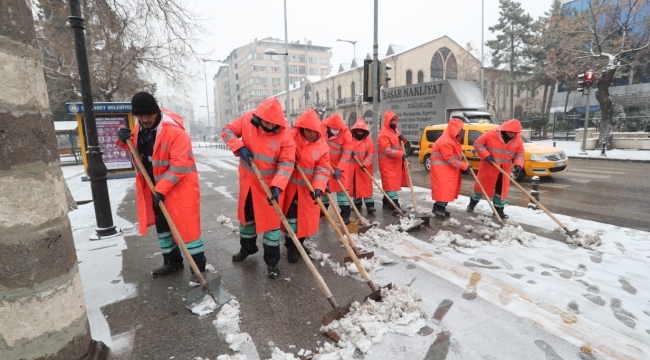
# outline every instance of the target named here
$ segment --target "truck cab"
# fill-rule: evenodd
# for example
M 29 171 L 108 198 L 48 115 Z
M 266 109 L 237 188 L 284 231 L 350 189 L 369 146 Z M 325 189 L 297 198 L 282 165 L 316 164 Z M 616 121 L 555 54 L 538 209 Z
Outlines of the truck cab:
M 450 118 L 458 118 L 462 120 L 467 124 L 494 124 L 494 121 L 492 119 L 492 115 L 488 112 L 481 111 L 459 110 L 451 110 L 446 122 L 448 123 Z

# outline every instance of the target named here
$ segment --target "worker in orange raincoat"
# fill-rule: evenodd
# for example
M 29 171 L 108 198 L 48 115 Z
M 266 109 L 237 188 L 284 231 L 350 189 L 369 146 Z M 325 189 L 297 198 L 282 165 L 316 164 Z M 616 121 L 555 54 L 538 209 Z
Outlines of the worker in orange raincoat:
M 463 128 L 464 122 L 457 118 L 452 118 L 443 134 L 439 139 L 435 141 L 430 157 L 430 171 L 431 193 L 432 199 L 435 201 L 432 212 L 436 217 L 441 218 L 449 217 L 450 213 L 446 209 L 448 202 L 453 201 L 458 198 L 461 188 L 461 171 L 466 171 L 469 165 L 463 161 L 461 141 L 459 134 Z
M 327 139 L 327 143 L 330 149 L 330 161 L 334 172 L 329 181 L 329 191 L 336 194 L 341 216 L 347 225 L 350 221 L 351 207 L 347 198 L 343 192 L 345 189 L 341 188 L 337 180 L 340 180 L 344 187 L 347 184 L 350 173 L 348 169 L 351 162 L 351 151 L 352 137 L 348 128 L 341 117 L 336 112 L 332 116 L 324 120 L 323 123 L 326 127 Z M 322 200 L 327 208 L 329 205 L 329 200 L 325 196 Z
M 502 219 L 509 218 L 504 212 L 509 186 L 509 181 L 508 177 L 503 177 L 501 173 L 492 163 L 506 171 L 510 175 L 513 164 L 516 171 L 521 171 L 524 163 L 524 147 L 521 135 L 521 125 L 518 120 L 514 119 L 505 122 L 494 129 L 488 131 L 474 141 L 474 146 L 481 159 L 479 166 L 478 180 L 483 186 L 488 196 L 492 198 L 493 203 L 497 212 Z M 472 212 L 482 196 L 480 186 L 476 182 L 466 211 Z
M 363 203 L 365 203 L 367 211 L 370 215 L 375 212 L 373 193 L 373 185 L 372 180 L 364 170 L 371 174 L 373 173 L 373 163 L 375 151 L 370 132 L 366 123 L 363 118 L 359 118 L 353 126 L 351 131 L 353 140 L 351 149 L 354 157 L 362 163 L 361 167 L 354 159 L 350 166 L 350 173 L 348 187 L 350 193 L 356 207 L 360 210 Z
M 283 192 L 293 171 L 295 160 L 295 144 L 292 138 L 288 121 L 284 117 L 283 109 L 275 97 L 264 100 L 253 112 L 246 113 L 224 127 L 221 136 L 235 155 L 240 156 L 239 173 L 240 191 L 238 201 L 238 215 L 240 235 L 240 251 L 231 258 L 237 263 L 258 252 L 256 243 L 258 233 L 263 233 L 264 260 L 267 265 L 268 276 L 272 279 L 278 278 L 280 274 L 278 267 L 280 256 L 279 242 L 281 221 L 276 212 L 271 208 L 272 204 L 252 169 L 250 161 L 254 161 L 271 192 L 272 197 L 279 205 L 283 203 Z
M 283 212 L 302 245 L 306 237 L 314 234 L 318 231 L 320 218 L 320 208 L 315 199 L 320 198 L 324 193 L 330 176 L 329 163 L 329 148 L 322 132 L 322 125 L 316 112 L 310 108 L 300 115 L 295 123 L 292 132 L 293 139 L 296 145 L 296 159 L 314 189 L 313 194 L 309 189 L 298 170 L 294 170 L 285 191 L 283 206 Z M 285 240 L 288 261 L 293 264 L 298 260 L 299 252 L 289 235 L 287 233 Z
M 207 261 L 201 236 L 200 209 L 200 189 L 195 160 L 192 151 L 191 139 L 185 130 L 183 117 L 159 106 L 152 94 L 145 92 L 139 92 L 131 99 L 132 113 L 138 120 L 134 127 L 133 133 L 127 128 L 119 128 L 117 146 L 128 151 L 127 139 L 131 138 L 140 155 L 143 164 L 149 177 L 155 185 L 155 197 L 152 193 L 145 180 L 144 176 L 136 165 L 136 199 L 140 234 L 146 236 L 148 227 L 155 224 L 164 264 L 152 271 L 152 277 L 161 277 L 184 269 L 181 252 L 171 232 L 170 227 L 158 204 L 163 202 L 172 220 L 197 266 L 199 270 L 204 273 Z M 198 283 L 196 275 L 192 274 L 191 281 Z
M 407 156 L 403 150 L 402 143 L 407 141 L 405 137 L 398 129 L 398 115 L 391 110 L 387 110 L 384 114 L 384 119 L 381 131 L 378 136 L 378 161 L 383 189 L 394 203 L 401 209 L 399 202 L 397 191 L 400 191 L 402 187 L 408 187 L 409 185 L 405 167 L 405 163 Z M 383 209 L 394 209 L 387 198 L 383 198 Z

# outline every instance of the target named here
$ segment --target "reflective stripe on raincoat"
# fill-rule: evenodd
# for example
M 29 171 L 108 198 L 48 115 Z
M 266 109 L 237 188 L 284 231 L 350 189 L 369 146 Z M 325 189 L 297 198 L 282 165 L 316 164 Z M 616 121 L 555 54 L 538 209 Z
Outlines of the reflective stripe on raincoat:
M 357 140 L 353 135 L 351 149 L 357 159 L 363 163 L 369 173 L 373 174 L 373 163 L 375 151 L 370 132 L 366 123 L 363 118 L 359 118 L 352 128 L 352 131 L 359 129 L 367 132 L 369 134 L 362 140 Z M 373 193 L 373 184 L 371 179 L 353 158 L 349 169 L 350 174 L 349 178 L 348 188 L 350 195 L 358 199 L 372 197 Z
M 395 130 L 391 129 L 389 124 L 391 119 L 397 116 L 393 111 L 389 110 L 385 112 L 382 128 L 378 136 L 378 163 L 384 191 L 400 191 L 402 187 L 409 187 L 405 166 L 403 159 L 403 154 L 402 145 L 399 139 L 399 127 Z
M 165 196 L 164 203 L 185 244 L 194 241 L 201 237 L 200 212 L 200 189 L 196 165 L 192 150 L 191 139 L 185 131 L 183 117 L 164 108 L 160 110 L 163 115 L 157 130 L 152 158 L 153 172 L 155 179 L 155 191 Z M 144 236 L 147 234 L 147 227 L 155 224 L 152 194 L 143 176 L 136 165 L 136 198 L 139 228 L 139 233 Z M 136 146 L 140 126 L 137 122 L 133 134 L 132 141 Z M 115 145 L 129 151 L 128 145 L 118 140 Z
M 475 140 L 473 144 L 481 159 L 479 166 L 478 179 L 486 190 L 487 195 L 491 198 L 493 197 L 498 177 L 501 172 L 485 160 L 488 156 L 492 155 L 496 162 L 506 173 L 510 174 L 512 169 L 513 164 L 518 165 L 523 167 L 524 161 L 524 148 L 523 141 L 520 134 L 521 130 L 521 125 L 518 120 L 514 119 L 507 121 L 496 128 L 488 131 Z M 506 199 L 509 187 L 509 179 L 502 177 L 502 183 L 500 199 Z M 506 144 L 501 134 L 502 131 L 515 132 L 517 135 Z M 474 191 L 480 194 L 482 193 L 478 184 L 474 184 Z
M 324 120 L 323 123 L 326 127 L 333 129 L 340 130 L 339 134 L 333 136 L 327 139 L 327 143 L 330 149 L 330 161 L 333 169 L 336 170 L 340 169 L 342 171 L 340 179 L 342 184 L 346 186 L 348 182 L 349 174 L 349 166 L 352 160 L 351 157 L 351 149 L 352 139 L 350 131 L 340 116 L 336 112 L 332 116 Z M 329 188 L 332 193 L 343 191 L 336 180 L 332 177 L 329 182 Z
M 295 158 L 295 145 L 290 131 L 289 124 L 286 120 L 281 106 L 276 98 L 268 98 L 252 112 L 244 114 L 224 127 L 221 135 L 224 141 L 235 154 L 239 157 L 239 149 L 245 145 L 253 154 L 254 161 L 268 187 L 275 186 L 282 190 L 286 188 L 294 168 Z M 279 228 L 281 223 L 277 214 L 268 203 L 266 194 L 250 165 L 244 160 L 240 158 L 239 165 L 239 182 L 240 188 L 238 202 L 238 220 L 245 225 L 244 207 L 247 194 L 251 191 L 257 234 Z M 261 119 L 280 126 L 277 132 L 266 132 L 260 127 L 254 125 L 251 121 L 254 114 Z M 284 191 L 282 191 L 278 199 L 278 205 L 283 203 Z
M 299 116 L 292 131 L 292 136 L 296 145 L 295 157 L 315 190 L 317 189 L 324 193 L 330 176 L 329 163 L 329 149 L 322 131 L 322 126 L 317 114 L 313 109 L 308 109 Z M 312 235 L 318 231 L 320 220 L 320 207 L 312 198 L 309 189 L 298 171 L 295 168 L 285 191 L 285 195 L 282 208 L 284 213 L 287 213 L 296 194 L 298 195 L 297 227 L 296 235 L 300 238 Z M 319 132 L 319 137 L 317 141 L 309 142 L 301 133 L 299 127 Z
M 431 193 L 432 199 L 439 202 L 450 202 L 456 200 L 461 190 L 461 175 L 460 171 L 468 169 L 468 164 L 463 161 L 462 151 L 462 147 L 457 137 L 463 127 L 463 120 L 452 118 L 442 136 L 435 141 L 430 158 L 430 171 Z

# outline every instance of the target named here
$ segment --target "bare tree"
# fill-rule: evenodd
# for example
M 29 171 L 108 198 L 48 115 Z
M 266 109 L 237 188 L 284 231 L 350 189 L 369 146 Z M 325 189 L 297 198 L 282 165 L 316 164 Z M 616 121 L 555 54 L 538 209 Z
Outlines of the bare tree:
M 562 48 L 573 60 L 585 62 L 592 67 L 599 73 L 596 83 L 596 98 L 599 103 L 602 116 L 600 124 L 600 134 L 599 143 L 608 149 L 612 149 L 613 143 L 613 122 L 614 108 L 612 99 L 609 93 L 609 89 L 615 77 L 617 70 L 628 67 L 634 68 L 648 60 L 648 51 L 650 44 L 650 0 L 586 0 L 587 8 L 580 12 L 573 13 L 571 17 L 566 17 L 561 25 L 566 36 L 566 44 Z

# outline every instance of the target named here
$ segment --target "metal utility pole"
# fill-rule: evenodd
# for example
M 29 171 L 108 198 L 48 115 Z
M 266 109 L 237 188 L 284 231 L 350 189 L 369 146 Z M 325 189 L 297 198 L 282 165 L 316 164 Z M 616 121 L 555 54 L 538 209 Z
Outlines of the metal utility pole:
M 290 117 L 289 110 L 290 84 L 289 61 L 288 33 L 287 24 L 287 9 L 286 0 L 284 0 L 284 17 L 285 39 L 285 56 L 286 74 L 286 78 L 285 82 L 286 86 L 286 95 L 285 108 L 286 118 L 290 123 L 291 127 L 293 127 L 293 121 Z
M 373 122 L 371 128 L 372 137 L 373 141 L 377 142 L 381 115 L 379 113 L 378 103 L 379 99 L 378 56 L 378 0 L 374 0 L 374 32 L 373 55 L 373 60 L 372 75 L 374 80 L 373 85 Z M 373 162 L 373 166 L 375 174 L 378 170 L 378 156 L 375 156 Z M 375 153 L 378 153 L 377 145 L 375 145 Z
M 480 81 L 481 93 L 483 97 L 483 99 L 485 99 L 484 88 L 484 0 L 482 0 L 482 8 L 481 29 L 481 68 Z
M 355 62 L 357 61 L 356 56 L 356 45 L 357 41 L 355 40 L 347 40 L 337 39 L 337 41 L 343 42 L 347 42 L 353 44 L 353 51 L 354 57 L 353 61 L 355 64 L 355 75 L 358 75 L 358 64 Z M 361 117 L 359 113 L 359 104 L 357 100 L 358 97 L 356 93 L 357 91 L 357 86 L 355 86 L 355 92 L 354 96 L 353 96 L 356 107 L 356 116 L 357 118 Z M 360 78 L 356 78 L 360 81 L 357 83 L 363 90 L 363 86 L 361 86 L 361 82 Z M 352 121 L 356 122 L 356 118 Z
M 97 239 L 118 234 L 113 221 L 110 200 L 107 185 L 107 169 L 102 158 L 102 152 L 98 142 L 97 130 L 87 56 L 84 29 L 84 22 L 78 0 L 69 0 L 70 15 L 68 19 L 74 35 L 74 42 L 84 110 L 84 124 L 87 146 L 88 175 L 90 183 L 97 225 L 95 230 Z
M 206 99 L 207 117 L 208 121 L 208 125 L 210 125 L 210 119 L 209 100 L 208 94 L 207 77 L 206 62 L 210 61 L 211 62 L 221 62 L 221 60 L 204 59 L 200 59 L 203 61 L 204 69 L 205 90 Z M 210 136 L 212 134 L 208 133 L 209 137 Z
M 590 87 L 586 87 L 586 91 L 587 100 L 585 110 L 585 120 L 583 132 L 583 136 L 581 144 L 581 150 L 583 153 L 586 152 L 586 141 L 588 134 L 588 127 L 590 111 Z

